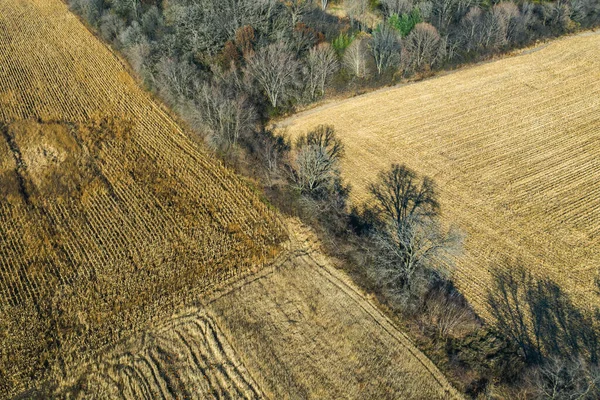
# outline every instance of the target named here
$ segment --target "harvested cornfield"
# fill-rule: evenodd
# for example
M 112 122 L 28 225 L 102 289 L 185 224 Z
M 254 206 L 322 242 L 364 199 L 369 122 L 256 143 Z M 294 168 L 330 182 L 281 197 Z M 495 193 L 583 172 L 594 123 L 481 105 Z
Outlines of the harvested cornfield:
M 505 257 L 518 259 L 536 274 L 557 281 L 580 306 L 600 305 L 594 283 L 600 263 L 600 35 L 591 32 L 581 35 L 557 40 L 539 48 L 526 51 L 520 55 L 468 68 L 429 80 L 380 91 L 313 109 L 278 123 L 292 136 L 303 133 L 320 124 L 332 124 L 346 145 L 346 155 L 342 167 L 343 177 L 352 184 L 352 201 L 356 206 L 369 202 L 368 184 L 374 181 L 379 171 L 389 168 L 392 163 L 403 163 L 420 173 L 431 176 L 439 186 L 443 216 L 447 222 L 456 222 L 467 234 L 464 254 L 457 262 L 456 281 L 479 312 L 485 315 L 486 291 L 490 283 L 490 270 L 497 267 Z
M 61 373 L 57 360 L 81 359 L 99 349 L 146 325 L 148 318 L 168 314 L 190 291 L 201 291 L 243 271 L 253 270 L 272 259 L 285 235 L 275 212 L 262 203 L 249 186 L 224 167 L 212 155 L 190 139 L 164 110 L 137 86 L 120 60 L 88 31 L 60 0 L 0 0 L 0 397 L 27 389 L 37 382 Z
M 180 398 L 197 399 L 215 398 L 328 399 L 457 399 L 461 397 L 435 366 L 376 308 L 364 296 L 345 275 L 336 270 L 329 259 L 321 255 L 315 235 L 309 230 L 294 222 L 290 222 L 291 246 L 271 265 L 254 274 L 234 280 L 231 284 L 198 297 L 196 301 L 199 305 L 162 321 L 160 325 L 106 351 L 91 363 L 78 363 L 53 393 L 61 397 L 79 398 L 170 399 Z

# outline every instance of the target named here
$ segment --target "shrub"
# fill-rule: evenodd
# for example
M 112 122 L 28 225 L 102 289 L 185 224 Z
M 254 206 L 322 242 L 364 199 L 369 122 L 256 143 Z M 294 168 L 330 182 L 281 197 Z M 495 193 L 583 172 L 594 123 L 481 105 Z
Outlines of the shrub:
M 338 54 L 342 54 L 350 45 L 354 40 L 355 38 L 355 34 L 349 35 L 345 33 L 340 33 L 340 35 L 332 41 L 332 45 Z
M 420 14 L 419 9 L 414 8 L 410 14 L 403 14 L 400 16 L 396 14 L 389 17 L 387 21 L 389 25 L 398 31 L 402 37 L 406 37 L 413 29 L 417 24 L 423 21 Z

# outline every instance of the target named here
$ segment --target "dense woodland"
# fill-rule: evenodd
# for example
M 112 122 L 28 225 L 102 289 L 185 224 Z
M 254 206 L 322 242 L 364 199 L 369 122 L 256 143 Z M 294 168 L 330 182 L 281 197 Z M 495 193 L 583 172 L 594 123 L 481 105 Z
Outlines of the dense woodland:
M 299 217 L 317 227 L 328 250 L 347 264 L 346 268 L 361 285 L 378 296 L 428 354 L 463 392 L 475 398 L 599 398 L 600 390 L 598 317 L 577 309 L 555 283 L 530 277 L 516 260 L 507 260 L 513 273 L 497 275 L 488 299 L 493 325 L 481 321 L 450 281 L 453 255 L 460 252 L 462 233 L 439 223 L 440 208 L 435 182 L 401 165 L 391 165 L 370 187 L 371 203 L 349 209 L 347 200 L 350 189 L 342 180 L 338 165 L 344 154 L 344 142 L 335 135 L 335 127 L 321 125 L 292 143 L 266 129 L 269 119 L 292 112 L 322 98 L 426 76 L 433 71 L 483 59 L 539 40 L 600 25 L 600 2 L 596 0 L 523 1 L 455 0 L 347 0 L 342 2 L 292 0 L 68 0 L 72 8 L 123 54 L 147 87 L 170 105 L 187 124 L 231 165 L 259 181 L 269 200 L 285 212 Z M 330 11 L 333 7 L 343 11 L 344 18 Z
M 597 0 L 563 0 L 552 2 L 498 2 L 486 0 L 346 0 L 342 5 L 348 17 L 341 19 L 325 11 L 334 5 L 326 1 L 294 0 L 69 0 L 73 9 L 98 29 L 103 38 L 122 52 L 147 86 L 158 93 L 196 128 L 207 135 L 207 141 L 216 148 L 226 149 L 256 129 L 256 122 L 317 100 L 327 93 L 391 83 L 435 69 L 475 60 L 544 38 L 558 35 L 597 24 L 600 17 L 600 6 Z

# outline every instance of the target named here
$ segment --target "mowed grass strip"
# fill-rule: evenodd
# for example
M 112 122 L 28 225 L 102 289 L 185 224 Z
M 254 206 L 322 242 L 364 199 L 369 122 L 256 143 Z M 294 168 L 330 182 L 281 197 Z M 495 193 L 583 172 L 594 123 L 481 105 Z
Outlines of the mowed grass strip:
M 557 40 L 544 47 L 517 56 L 479 65 L 425 81 L 383 90 L 313 109 L 278 123 L 292 138 L 320 124 L 332 124 L 345 143 L 347 151 L 343 164 L 343 175 L 352 185 L 351 201 L 358 206 L 370 201 L 367 188 L 379 172 L 393 163 L 403 163 L 423 174 L 431 176 L 439 185 L 443 215 L 446 221 L 457 223 L 467 234 L 464 254 L 457 262 L 456 278 L 459 285 L 480 312 L 485 315 L 486 291 L 490 283 L 490 273 L 505 257 L 521 259 L 536 274 L 556 280 L 582 306 L 599 303 L 594 284 L 600 265 L 600 35 L 592 32 Z

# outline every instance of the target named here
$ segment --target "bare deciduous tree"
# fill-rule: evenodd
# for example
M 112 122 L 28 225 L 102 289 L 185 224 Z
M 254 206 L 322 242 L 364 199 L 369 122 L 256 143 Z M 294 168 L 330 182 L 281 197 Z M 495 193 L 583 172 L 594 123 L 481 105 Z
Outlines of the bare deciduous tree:
M 424 287 L 429 283 L 425 273 L 426 269 L 435 270 L 445 276 L 449 272 L 439 269 L 448 264 L 441 263 L 434 267 L 434 261 L 441 261 L 446 255 L 455 250 L 459 240 L 457 232 L 453 230 L 443 232 L 435 220 L 421 220 L 414 216 L 410 216 L 400 224 L 393 222 L 388 223 L 386 229 L 375 232 L 372 237 L 375 248 L 376 267 L 375 271 L 378 282 L 384 286 L 388 293 L 395 297 L 399 297 L 415 289 L 419 286 Z
M 259 152 L 264 161 L 266 177 L 269 184 L 273 184 L 273 180 L 281 178 L 281 172 L 283 172 L 281 168 L 283 155 L 289 150 L 289 146 L 283 136 L 274 136 L 267 132 L 263 132 L 258 137 Z
M 348 15 L 350 19 L 353 23 L 358 23 L 361 30 L 364 28 L 364 21 L 365 21 L 370 7 L 369 0 L 344 0 L 344 5 Z
M 211 147 L 227 151 L 231 148 L 236 145 L 241 136 L 251 133 L 257 120 L 257 116 L 253 107 L 246 101 L 245 97 L 231 97 L 218 87 L 205 84 L 201 89 L 197 96 L 199 115 L 196 119 L 196 123 L 203 127 L 207 132 L 207 141 Z
M 218 53 L 226 41 L 231 40 L 238 29 L 244 26 L 251 26 L 258 31 L 268 31 L 273 22 L 281 5 L 280 0 L 196 0 L 192 1 L 170 1 L 164 12 L 171 25 L 177 27 L 175 31 L 177 38 L 178 46 L 191 53 L 206 52 L 213 55 Z
M 499 22 L 502 27 L 503 40 L 505 44 L 509 42 L 516 41 L 524 28 L 522 21 L 521 14 L 518 7 L 515 3 L 505 1 L 495 5 L 492 11 L 492 13 Z
M 401 50 L 400 41 L 396 30 L 390 27 L 387 23 L 384 23 L 379 25 L 378 29 L 374 31 L 370 46 L 375 62 L 378 74 L 382 74 L 385 70 L 398 64 L 400 60 L 400 52 Z
M 262 48 L 247 61 L 246 73 L 257 81 L 263 91 L 269 100 L 272 106 L 276 108 L 280 103 L 288 98 L 297 82 L 298 68 L 299 64 L 295 57 L 288 49 L 284 42 L 279 41 Z
M 383 227 L 376 230 L 372 236 L 375 252 L 375 270 L 376 278 L 393 297 L 400 298 L 419 287 L 426 287 L 429 277 L 426 272 L 435 270 L 442 273 L 448 272 L 440 269 L 444 265 L 451 265 L 448 259 L 434 267 L 434 260 L 441 261 L 447 255 L 459 248 L 460 238 L 454 228 L 447 231 L 442 230 L 437 221 L 439 206 L 433 181 L 426 177 L 420 180 L 415 172 L 402 165 L 393 164 L 390 170 L 381 172 L 376 183 L 370 185 L 370 191 L 374 201 L 374 213 L 380 217 Z
M 156 69 L 158 74 L 155 79 L 155 83 L 164 98 L 173 104 L 176 105 L 192 97 L 194 88 L 194 84 L 196 76 L 196 71 L 194 67 L 187 62 L 183 62 L 170 58 L 163 58 L 157 64 Z
M 149 58 L 151 51 L 151 47 L 147 40 L 142 41 L 124 50 L 125 53 L 129 62 L 135 71 L 141 76 L 146 76 Z
M 570 18 L 574 21 L 583 25 L 588 25 L 592 21 L 596 21 L 600 20 L 600 5 L 594 0 L 572 0 L 569 7 L 571 12 Z
M 299 23 L 302 19 L 302 18 L 310 9 L 313 6 L 311 0 L 285 0 L 284 3 L 287 9 L 290 20 L 291 28 L 295 27 L 297 23 Z
M 138 19 L 140 6 L 140 0 L 113 0 L 113 6 L 116 11 L 123 16 L 129 18 L 136 20 Z
M 329 186 L 335 177 L 335 173 L 332 167 L 333 161 L 328 155 L 326 151 L 321 147 L 314 145 L 309 145 L 299 148 L 296 152 L 294 160 L 295 178 L 296 187 L 303 193 L 311 193 L 325 187 Z
M 147 40 L 140 25 L 137 21 L 133 21 L 131 25 L 119 34 L 118 39 L 124 48 L 128 48 Z
M 595 365 L 586 363 L 581 359 L 570 360 L 557 357 L 551 357 L 542 364 L 534 369 L 531 378 L 534 387 L 536 391 L 536 398 L 545 399 L 577 399 L 581 400 L 588 399 L 598 399 L 600 396 L 600 369 Z
M 301 57 L 309 51 L 314 46 L 319 43 L 320 38 L 319 33 L 304 23 L 302 21 L 296 25 L 292 31 L 291 41 L 290 44 L 293 51 Z
M 376 211 L 386 219 L 400 226 L 419 219 L 419 221 L 437 216 L 439 212 L 439 205 L 434 183 L 430 178 L 424 177 L 420 183 L 415 172 L 403 165 L 393 164 L 390 170 L 381 172 L 376 183 L 370 185 L 369 190 L 376 202 Z
M 412 2 L 409 0 L 381 0 L 380 2 L 383 7 L 386 16 L 388 17 L 392 15 L 397 15 L 399 16 L 406 13 L 410 12 L 412 8 Z
M 492 9 L 490 13 L 486 14 L 487 17 L 484 25 L 483 34 L 483 43 L 486 48 L 498 48 L 507 44 L 509 40 L 514 37 L 518 28 L 518 22 L 520 15 L 518 7 L 513 3 L 504 2 L 495 5 Z
M 102 14 L 104 4 L 102 0 L 71 0 L 69 3 L 74 10 L 84 16 L 88 21 L 92 23 L 96 23 Z
M 549 23 L 549 25 L 562 31 L 568 30 L 572 23 L 570 16 L 571 16 L 571 11 L 569 3 L 566 1 L 555 1 L 557 2 L 542 3 L 541 8 L 541 12 L 545 23 Z
M 432 324 L 435 327 L 438 338 L 443 338 L 463 332 L 471 329 L 476 322 L 472 310 L 465 304 L 463 299 L 458 292 L 454 291 L 446 295 L 437 291 L 433 296 L 428 299 L 424 313 L 422 318 L 427 319 L 426 323 Z
M 308 133 L 298 138 L 296 145 L 296 150 L 292 162 L 292 179 L 296 187 L 303 193 L 313 194 L 322 190 L 328 190 L 333 187 L 337 178 L 339 178 L 339 161 L 344 153 L 344 147 L 342 143 L 336 136 L 333 127 L 321 125 Z
M 370 72 L 368 66 L 368 50 L 366 44 L 366 39 L 362 38 L 356 38 L 348 47 L 344 52 L 343 63 L 347 70 L 357 77 L 364 78 L 368 76 Z
M 125 21 L 118 16 L 113 12 L 105 12 L 100 19 L 100 31 L 103 38 L 107 41 L 111 43 L 115 41 L 119 34 L 126 29 Z
M 314 100 L 323 95 L 325 91 L 325 86 L 328 80 L 339 68 L 337 58 L 335 52 L 328 43 L 322 43 L 312 48 L 309 52 L 306 62 L 306 69 L 307 89 L 311 100 Z
M 441 54 L 442 46 L 442 41 L 435 27 L 427 23 L 418 23 L 405 40 L 403 50 L 405 53 L 404 59 L 408 67 L 414 70 L 420 70 L 425 68 L 429 68 L 437 61 Z
M 433 24 L 438 30 L 444 34 L 447 32 L 459 4 L 459 0 L 430 0 L 431 8 L 431 20 Z
M 476 7 L 481 5 L 482 4 L 480 0 L 458 0 L 456 6 L 454 17 L 458 19 L 460 17 L 465 15 L 472 7 Z
M 343 144 L 336 135 L 333 126 L 329 125 L 319 125 L 305 135 L 299 137 L 296 142 L 296 147 L 302 147 L 308 145 L 315 145 L 324 149 L 328 156 L 333 160 L 338 160 L 344 155 L 345 149 Z
M 459 30 L 460 40 L 459 38 L 465 52 L 477 50 L 483 46 L 484 40 L 484 33 L 483 12 L 480 7 L 471 7 L 461 21 L 461 29 Z

